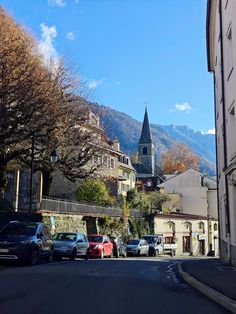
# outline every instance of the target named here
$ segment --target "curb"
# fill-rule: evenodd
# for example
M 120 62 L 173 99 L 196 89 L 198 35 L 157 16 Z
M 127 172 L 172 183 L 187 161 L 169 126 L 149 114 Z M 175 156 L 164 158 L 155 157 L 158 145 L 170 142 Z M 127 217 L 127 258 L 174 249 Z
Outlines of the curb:
M 193 277 L 188 273 L 184 271 L 182 267 L 182 263 L 178 263 L 178 270 L 183 279 L 190 285 L 203 294 L 215 302 L 219 304 L 227 309 L 232 312 L 236 314 L 236 301 L 235 301 L 221 293 L 203 283 L 199 281 Z

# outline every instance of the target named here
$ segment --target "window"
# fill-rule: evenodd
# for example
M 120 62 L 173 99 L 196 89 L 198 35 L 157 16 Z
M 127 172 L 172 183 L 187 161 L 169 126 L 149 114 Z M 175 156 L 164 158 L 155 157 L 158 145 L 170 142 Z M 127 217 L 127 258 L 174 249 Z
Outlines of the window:
M 217 231 L 218 229 L 217 223 L 215 223 L 214 226 L 214 231 Z
M 147 147 L 143 147 L 143 155 L 147 155 Z
M 233 66 L 233 51 L 232 34 L 232 27 L 230 22 L 226 35 L 227 40 L 226 43 L 226 51 L 225 49 L 226 54 L 225 59 L 226 66 L 227 82 L 230 78 L 234 67 Z
M 165 237 L 165 244 L 173 244 L 174 242 L 174 238 L 172 237 Z
M 111 159 L 110 162 L 110 166 L 113 170 L 115 167 L 115 163 L 114 159 Z

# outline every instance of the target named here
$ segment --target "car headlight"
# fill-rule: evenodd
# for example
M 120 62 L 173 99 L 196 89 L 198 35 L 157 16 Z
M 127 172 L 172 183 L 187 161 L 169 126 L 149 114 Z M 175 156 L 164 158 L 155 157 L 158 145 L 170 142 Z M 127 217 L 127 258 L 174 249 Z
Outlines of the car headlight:
M 103 245 L 99 244 L 95 246 L 94 249 L 101 249 L 103 247 L 101 246 Z

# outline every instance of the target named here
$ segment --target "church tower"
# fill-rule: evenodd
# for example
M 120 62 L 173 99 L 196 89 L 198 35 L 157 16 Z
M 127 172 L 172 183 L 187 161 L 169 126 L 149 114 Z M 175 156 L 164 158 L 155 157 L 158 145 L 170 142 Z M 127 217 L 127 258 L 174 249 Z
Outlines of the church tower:
M 145 113 L 142 128 L 141 136 L 139 140 L 138 149 L 138 153 L 140 162 L 146 167 L 152 177 L 154 174 L 154 147 L 150 130 L 149 119 L 148 120 L 147 106 L 145 109 Z

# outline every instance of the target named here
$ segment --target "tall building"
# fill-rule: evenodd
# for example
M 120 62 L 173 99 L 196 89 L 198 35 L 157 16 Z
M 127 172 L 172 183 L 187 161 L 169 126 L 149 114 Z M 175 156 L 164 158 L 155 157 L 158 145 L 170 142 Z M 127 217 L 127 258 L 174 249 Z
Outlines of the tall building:
M 236 0 L 208 0 L 207 7 L 207 23 L 206 27 L 207 43 L 208 70 L 213 73 L 214 81 L 215 103 L 216 140 L 217 146 L 217 170 L 219 214 L 220 230 L 220 255 L 223 260 L 236 265 L 236 135 L 236 66 Z

